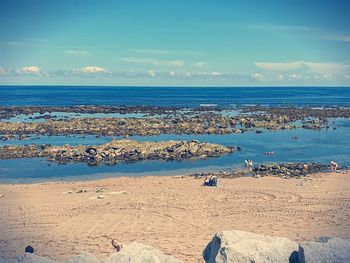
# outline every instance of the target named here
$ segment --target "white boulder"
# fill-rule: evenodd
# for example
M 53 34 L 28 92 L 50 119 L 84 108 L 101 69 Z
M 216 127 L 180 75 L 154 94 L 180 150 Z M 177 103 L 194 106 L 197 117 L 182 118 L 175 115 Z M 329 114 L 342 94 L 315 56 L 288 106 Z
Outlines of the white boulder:
M 298 251 L 298 244 L 286 238 L 280 237 L 275 237 L 264 235 L 260 235 L 249 232 L 234 230 L 230 231 L 223 231 L 216 234 L 212 240 L 207 246 L 203 252 L 203 256 L 206 263 L 277 263 L 289 263 L 289 259 L 293 251 Z

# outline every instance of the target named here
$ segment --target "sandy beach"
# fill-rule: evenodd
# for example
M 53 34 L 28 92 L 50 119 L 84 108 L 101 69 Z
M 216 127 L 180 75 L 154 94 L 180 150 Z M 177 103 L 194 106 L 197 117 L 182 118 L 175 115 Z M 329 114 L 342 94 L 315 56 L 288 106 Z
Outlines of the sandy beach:
M 107 257 L 113 250 L 110 242 L 113 237 L 124 244 L 136 241 L 153 246 L 186 262 L 202 262 L 201 252 L 217 231 L 235 229 L 286 237 L 296 241 L 310 240 L 323 236 L 350 238 L 350 171 L 346 172 L 317 174 L 301 179 L 285 179 L 273 177 L 253 178 L 219 179 L 219 187 L 202 187 L 202 180 L 189 177 L 132 177 L 114 178 L 92 181 L 70 182 L 56 182 L 29 184 L 0 184 L 0 257 L 21 256 L 25 246 L 31 244 L 36 250 L 37 254 L 55 259 L 63 259 L 83 251 L 91 252 L 101 258 Z

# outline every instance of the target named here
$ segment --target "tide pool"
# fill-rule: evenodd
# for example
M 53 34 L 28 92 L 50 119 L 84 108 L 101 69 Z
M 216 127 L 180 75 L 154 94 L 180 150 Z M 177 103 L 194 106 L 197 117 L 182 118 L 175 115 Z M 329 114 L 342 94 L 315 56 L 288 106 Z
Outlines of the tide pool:
M 332 122 L 329 129 L 316 130 L 300 129 L 272 131 L 264 130 L 260 135 L 253 132 L 248 132 L 241 134 L 211 135 L 182 135 L 166 134 L 155 136 L 134 136 L 130 138 L 141 141 L 184 140 L 190 140 L 194 139 L 204 142 L 216 143 L 228 146 L 240 146 L 242 150 L 216 158 L 176 161 L 144 161 L 136 163 L 123 163 L 112 166 L 102 165 L 90 167 L 85 164 L 74 164 L 60 165 L 38 158 L 34 159 L 0 160 L 0 182 L 27 182 L 67 180 L 88 180 L 106 177 L 119 176 L 166 175 L 176 175 L 243 167 L 244 159 L 252 159 L 254 163 L 287 162 L 307 162 L 328 163 L 332 158 L 342 165 L 350 166 L 350 120 L 344 119 L 337 119 Z M 50 143 L 54 145 L 61 145 L 68 144 L 77 145 L 82 144 L 86 145 L 107 143 L 112 137 L 96 137 L 91 135 L 83 136 L 76 136 L 42 136 L 37 139 L 22 141 L 4 141 L 1 145 L 10 144 L 38 143 Z M 271 156 L 264 155 L 265 152 L 272 152 L 276 153 Z

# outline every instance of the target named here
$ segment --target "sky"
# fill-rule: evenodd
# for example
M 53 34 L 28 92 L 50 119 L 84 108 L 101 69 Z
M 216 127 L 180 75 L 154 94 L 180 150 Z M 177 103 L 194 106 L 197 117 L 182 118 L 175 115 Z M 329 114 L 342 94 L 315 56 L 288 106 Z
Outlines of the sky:
M 141 1 L 133 0 L 96 1 L 86 0 L 0 0 L 0 85 L 54 85 L 173 86 L 350 86 L 350 1 L 344 0 L 247 0 L 243 1 L 237 0 L 145 0 Z

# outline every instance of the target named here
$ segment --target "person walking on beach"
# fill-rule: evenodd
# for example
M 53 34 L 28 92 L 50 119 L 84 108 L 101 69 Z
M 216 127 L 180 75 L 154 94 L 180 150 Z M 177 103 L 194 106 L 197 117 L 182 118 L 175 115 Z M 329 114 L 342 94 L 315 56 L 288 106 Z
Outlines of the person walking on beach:
M 246 160 L 245 161 L 245 165 L 248 171 L 251 171 L 253 166 L 253 161 L 248 159 Z

